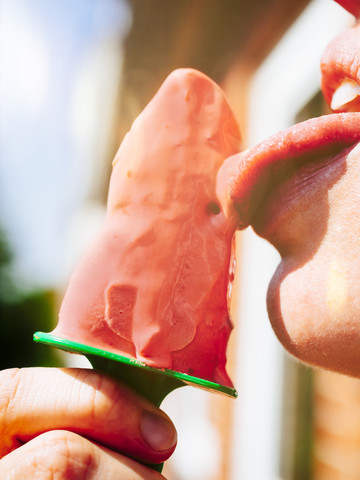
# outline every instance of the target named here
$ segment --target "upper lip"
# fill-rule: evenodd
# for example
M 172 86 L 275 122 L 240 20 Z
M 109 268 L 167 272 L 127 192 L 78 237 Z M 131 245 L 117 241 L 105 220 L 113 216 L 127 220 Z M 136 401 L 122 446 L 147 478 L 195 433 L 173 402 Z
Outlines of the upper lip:
M 331 105 L 332 96 L 336 90 L 344 80 L 349 79 L 360 84 L 360 24 L 352 28 L 348 29 L 342 33 L 331 42 L 325 51 L 321 59 L 322 89 L 326 101 Z

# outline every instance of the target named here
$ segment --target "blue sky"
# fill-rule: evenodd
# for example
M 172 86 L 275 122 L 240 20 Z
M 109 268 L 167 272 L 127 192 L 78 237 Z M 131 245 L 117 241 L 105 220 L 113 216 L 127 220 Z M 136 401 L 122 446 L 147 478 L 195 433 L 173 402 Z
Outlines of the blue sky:
M 131 13 L 126 3 L 120 0 L 28 0 L 0 0 L 0 224 L 5 228 L 15 256 L 18 276 L 28 283 L 36 285 L 56 284 L 63 259 L 66 237 L 72 213 L 86 197 L 91 177 L 92 163 L 84 167 L 86 159 L 78 157 L 86 152 L 86 142 L 91 143 L 94 139 L 86 137 L 90 130 L 79 138 L 74 119 L 74 111 L 80 95 L 83 88 L 79 78 L 84 75 L 84 64 L 102 44 L 120 45 L 131 23 Z M 84 111 L 76 114 L 86 125 L 92 110 L 86 105 L 90 113 Z

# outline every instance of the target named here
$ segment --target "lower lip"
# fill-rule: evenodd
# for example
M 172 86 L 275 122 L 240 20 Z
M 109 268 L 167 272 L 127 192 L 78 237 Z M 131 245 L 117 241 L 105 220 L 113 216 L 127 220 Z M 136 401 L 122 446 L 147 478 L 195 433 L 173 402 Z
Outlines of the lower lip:
M 305 212 L 322 202 L 322 199 L 327 198 L 328 191 L 340 178 L 346 172 L 346 158 L 355 145 L 344 149 L 337 153 L 317 157 L 307 162 L 300 158 L 293 161 L 293 167 L 288 167 L 284 177 L 264 195 L 260 205 L 253 217 L 251 223 L 254 229 L 258 234 L 267 238 L 279 239 L 284 225 L 295 224 L 301 229 L 297 232 L 300 236 Z M 298 216 L 299 221 L 295 222 Z
M 280 190 L 279 186 L 303 168 L 314 163 L 319 164 L 318 174 L 312 173 L 312 177 L 320 179 L 320 172 L 325 172 L 331 165 L 331 158 L 336 158 L 341 151 L 356 143 L 360 140 L 360 113 L 344 113 L 327 115 L 309 120 L 294 126 L 271 137 L 260 144 L 241 154 L 240 160 L 237 170 L 230 183 L 230 195 L 239 213 L 242 226 L 252 224 L 265 216 L 263 211 L 264 201 Z M 325 169 L 320 166 L 325 164 L 329 164 Z

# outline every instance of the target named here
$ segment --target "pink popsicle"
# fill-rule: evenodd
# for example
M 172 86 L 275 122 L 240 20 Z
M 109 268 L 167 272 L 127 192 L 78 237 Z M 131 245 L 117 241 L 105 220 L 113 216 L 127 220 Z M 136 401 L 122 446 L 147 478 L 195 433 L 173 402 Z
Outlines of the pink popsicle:
M 190 69 L 179 69 L 170 74 L 153 99 L 135 121 L 115 157 L 109 190 L 106 219 L 101 232 L 74 272 L 61 307 L 59 320 L 54 335 L 141 360 L 149 366 L 170 369 L 202 378 L 227 386 L 233 386 L 225 368 L 227 343 L 232 327 L 228 311 L 229 268 L 232 255 L 232 240 L 236 225 L 232 218 L 225 218 L 216 194 L 216 176 L 224 160 L 239 151 L 240 136 L 237 124 L 221 89 L 205 75 Z

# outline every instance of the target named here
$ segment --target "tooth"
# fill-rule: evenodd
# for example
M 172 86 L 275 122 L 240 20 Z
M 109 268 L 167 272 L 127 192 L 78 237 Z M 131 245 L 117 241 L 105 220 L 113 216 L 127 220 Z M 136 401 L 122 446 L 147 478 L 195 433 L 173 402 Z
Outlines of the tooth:
M 344 80 L 336 90 L 333 95 L 331 103 L 331 110 L 340 110 L 346 105 L 354 100 L 358 96 L 360 95 L 360 85 L 356 82 L 352 80 L 348 79 Z

